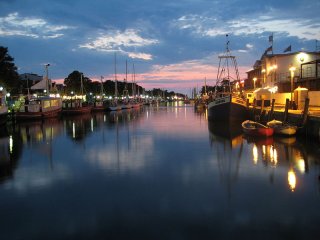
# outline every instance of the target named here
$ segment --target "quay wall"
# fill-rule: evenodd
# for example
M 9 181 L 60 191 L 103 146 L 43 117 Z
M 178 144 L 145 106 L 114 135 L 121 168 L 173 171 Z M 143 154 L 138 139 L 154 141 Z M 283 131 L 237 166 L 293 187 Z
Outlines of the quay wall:
M 314 139 L 320 142 L 320 115 L 318 116 L 308 114 L 307 120 L 305 126 L 299 129 L 297 133 L 299 136 Z M 282 121 L 284 120 L 284 111 L 280 111 L 274 110 L 272 119 L 269 116 L 269 109 L 259 115 L 260 121 L 264 123 L 268 121 L 274 119 Z M 295 125 L 300 126 L 301 126 L 303 116 L 299 110 L 291 110 L 289 111 L 293 111 L 288 113 L 288 122 Z M 257 109 L 249 108 L 250 118 L 252 120 L 257 120 L 255 116 L 257 116 L 257 111 L 259 114 L 261 110 L 259 108 Z

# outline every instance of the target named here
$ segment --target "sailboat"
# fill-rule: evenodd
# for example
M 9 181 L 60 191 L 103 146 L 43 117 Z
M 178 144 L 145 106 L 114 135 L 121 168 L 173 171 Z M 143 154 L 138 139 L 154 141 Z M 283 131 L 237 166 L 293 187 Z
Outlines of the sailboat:
M 63 104 L 62 113 L 68 115 L 83 114 L 90 113 L 92 109 L 92 106 L 87 103 L 86 104 L 83 100 L 83 75 L 82 72 L 80 76 L 81 86 L 81 99 L 74 98 L 76 99 L 71 98 L 71 101 L 65 102 Z
M 125 85 L 123 92 L 123 95 L 125 99 L 123 99 L 122 105 L 122 109 L 130 109 L 132 107 L 129 101 L 129 98 L 127 86 L 127 60 L 126 63 L 126 70 Z
M 51 88 L 49 83 L 48 72 L 48 68 L 51 64 L 45 64 L 46 74 L 45 78 L 38 83 L 31 87 L 31 89 L 45 89 L 45 96 L 29 97 L 29 94 L 24 100 L 24 101 L 16 112 L 14 117 L 18 120 L 35 119 L 40 119 L 53 117 L 57 117 L 61 113 L 62 107 L 62 99 L 59 97 L 52 97 L 49 95 Z
M 136 86 L 135 79 L 135 72 L 134 63 L 133 66 L 132 81 L 132 93 L 133 99 L 131 103 L 131 107 L 134 108 L 139 108 L 141 105 L 135 95 L 136 95 L 136 91 L 135 90 Z
M 92 111 L 103 111 L 107 108 L 105 106 L 103 96 L 104 98 L 103 91 L 103 77 L 102 75 L 100 79 L 101 81 L 101 87 L 100 96 L 97 96 L 95 99 L 94 104 L 92 108 Z
M 226 47 L 226 51 L 223 55 L 219 56 L 219 64 L 217 76 L 217 81 L 214 93 L 209 97 L 208 106 L 208 117 L 209 121 L 222 121 L 226 123 L 238 122 L 240 123 L 247 119 L 247 108 L 245 99 L 241 95 L 241 90 L 240 81 L 239 74 L 237 66 L 236 57 L 231 55 L 229 48 L 229 44 L 228 35 L 226 35 L 227 39 Z M 231 75 L 229 67 L 231 65 L 233 65 L 235 77 Z M 239 93 L 236 92 L 236 88 L 239 85 L 240 89 Z
M 118 93 L 117 82 L 117 78 L 116 61 L 116 52 L 114 57 L 115 75 L 114 73 L 115 81 L 115 97 L 113 101 L 109 101 L 108 104 L 107 108 L 105 109 L 108 111 L 117 111 L 122 109 L 121 105 L 119 105 L 118 100 Z

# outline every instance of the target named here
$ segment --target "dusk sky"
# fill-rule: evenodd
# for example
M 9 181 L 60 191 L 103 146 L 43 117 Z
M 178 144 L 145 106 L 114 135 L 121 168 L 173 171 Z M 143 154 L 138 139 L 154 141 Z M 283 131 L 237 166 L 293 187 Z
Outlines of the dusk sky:
M 320 2 L 313 0 L 285 1 L 273 0 L 268 1 L 254 0 L 235 1 L 231 0 L 218 1 L 208 0 L 130 0 L 95 0 L 91 1 L 79 0 L 75 1 L 63 0 L 48 1 L 44 0 L 0 0 L 0 46 L 8 47 L 9 54 L 13 57 L 19 73 L 29 73 L 44 74 L 44 64 L 50 63 L 49 77 L 54 80 L 62 80 L 76 69 L 93 80 L 99 80 L 101 75 L 106 79 L 114 80 L 114 53 L 117 52 L 117 64 L 118 80 L 123 80 L 125 71 L 125 62 L 128 61 L 129 82 L 131 78 L 132 68 L 134 62 L 137 83 L 148 90 L 154 88 L 162 88 L 172 91 L 190 94 L 193 87 L 201 87 L 206 77 L 208 85 L 214 85 L 217 73 L 218 57 L 225 49 L 225 35 L 229 33 L 230 49 L 237 58 L 241 79 L 246 78 L 246 73 L 269 46 L 269 36 L 273 33 L 274 53 L 281 53 L 291 44 L 293 52 L 301 50 L 316 51 L 316 40 L 320 40 Z

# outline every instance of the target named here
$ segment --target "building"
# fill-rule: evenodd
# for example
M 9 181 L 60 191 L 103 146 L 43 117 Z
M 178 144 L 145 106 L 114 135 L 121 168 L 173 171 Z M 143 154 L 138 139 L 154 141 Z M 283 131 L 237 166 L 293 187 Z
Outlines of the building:
M 253 69 L 247 72 L 248 78 L 245 83 L 245 89 L 263 88 L 270 87 L 277 87 L 279 93 L 290 92 L 298 87 L 306 87 L 308 90 L 313 91 L 320 90 L 320 52 L 304 52 L 300 51 L 286 54 L 265 54 L 254 64 Z

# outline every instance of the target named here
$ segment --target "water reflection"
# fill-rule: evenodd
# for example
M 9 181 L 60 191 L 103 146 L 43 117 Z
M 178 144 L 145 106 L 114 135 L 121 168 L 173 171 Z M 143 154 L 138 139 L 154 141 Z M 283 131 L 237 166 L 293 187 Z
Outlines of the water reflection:
M 104 239 L 115 237 L 141 239 L 233 239 L 237 237 L 245 239 L 259 239 L 263 236 L 268 239 L 293 238 L 304 235 L 308 238 L 318 231 L 317 223 L 320 218 L 320 213 L 317 209 L 319 198 L 319 148 L 306 144 L 299 139 L 278 138 L 260 139 L 253 139 L 243 136 L 240 126 L 214 125 L 207 121 L 205 112 L 197 113 L 192 107 L 180 106 L 156 106 L 143 109 L 67 117 L 61 119 L 29 123 L 23 123 L 10 127 L 6 133 L 0 135 L 0 149 L 3 153 L 0 165 L 1 180 L 0 185 L 0 209 L 4 217 L 0 219 L 0 232 L 3 239 Z
M 239 171 L 240 161 L 244 164 L 250 163 L 254 166 L 263 166 L 269 173 L 269 180 L 271 184 L 275 184 L 275 177 L 281 177 L 282 183 L 277 181 L 277 184 L 282 184 L 286 181 L 289 190 L 293 192 L 298 188 L 302 188 L 303 175 L 309 171 L 310 164 L 313 164 L 318 170 L 319 166 L 319 157 L 312 156 L 311 152 L 307 153 L 306 145 L 300 139 L 299 141 L 294 137 L 277 137 L 277 136 L 265 138 L 253 137 L 247 136 L 242 134 L 242 130 L 236 125 L 230 125 L 213 123 L 209 122 L 208 124 L 210 136 L 210 143 L 214 150 L 221 170 L 221 176 L 225 177 L 226 168 L 230 177 L 229 182 L 234 182 L 239 176 Z M 242 153 L 243 147 L 247 150 L 243 155 Z M 282 175 L 284 170 L 287 175 Z M 314 179 L 318 179 L 317 175 Z
M 1 127 L 0 130 L 0 184 L 1 184 L 10 179 L 14 176 L 14 172 L 18 165 L 18 163 L 21 153 L 22 145 L 20 137 L 15 132 L 11 132 L 9 133 L 6 127 Z

